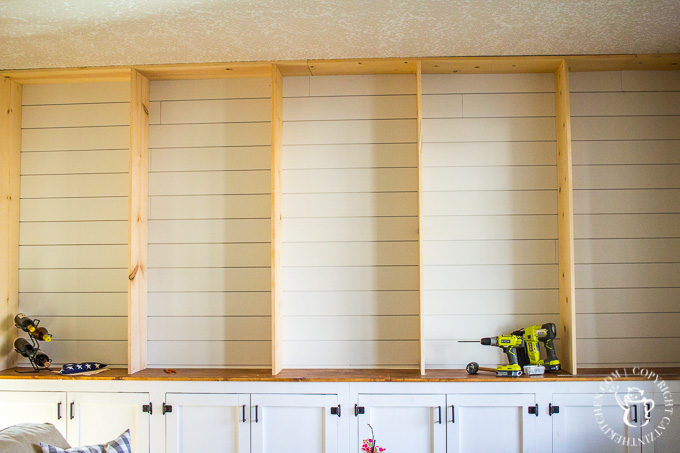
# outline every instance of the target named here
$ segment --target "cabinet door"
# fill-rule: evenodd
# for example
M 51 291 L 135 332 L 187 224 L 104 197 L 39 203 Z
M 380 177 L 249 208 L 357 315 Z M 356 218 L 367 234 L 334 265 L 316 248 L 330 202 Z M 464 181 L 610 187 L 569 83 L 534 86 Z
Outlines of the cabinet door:
M 292 395 L 252 394 L 251 399 L 251 444 L 253 453 L 334 453 L 338 451 L 338 416 L 330 413 L 331 407 L 336 407 L 338 400 L 337 395 Z
M 354 451 L 359 451 L 363 440 L 371 438 L 371 426 L 378 446 L 385 448 L 389 453 L 434 452 L 446 452 L 446 419 L 445 408 L 446 400 L 444 395 L 422 395 L 400 394 L 393 395 L 361 394 L 358 397 L 358 406 L 364 408 L 364 413 L 356 416 L 358 427 L 358 437 Z
M 680 448 L 680 393 L 672 391 L 670 400 L 667 400 L 663 393 L 657 393 L 653 394 L 654 406 L 649 412 L 649 406 L 643 410 L 643 414 L 649 414 L 649 419 L 643 417 L 642 437 L 645 443 L 642 447 L 643 453 L 651 452 L 662 453 L 675 451 Z
M 447 436 L 448 452 L 496 452 L 503 451 L 504 453 L 523 452 L 527 453 L 536 451 L 535 444 L 537 414 L 528 412 L 530 407 L 535 408 L 535 394 L 468 394 L 464 395 L 450 394 L 447 398 Z
M 172 412 L 166 413 L 166 452 L 171 453 L 184 453 L 218 451 L 226 453 L 248 453 L 250 449 L 250 426 L 249 422 L 250 406 L 250 396 L 239 394 L 166 394 L 166 403 L 172 406 Z
M 68 392 L 69 405 L 67 439 L 72 446 L 81 446 L 105 443 L 117 437 L 127 429 L 131 430 L 132 450 L 137 453 L 149 452 L 150 435 L 149 412 L 143 412 L 143 405 L 149 405 L 149 395 L 145 393 L 72 393 Z
M 0 429 L 19 423 L 53 423 L 61 432 L 66 437 L 66 393 L 62 392 L 32 392 L 10 391 L 0 391 Z
M 600 453 L 641 452 L 640 446 L 626 446 L 624 439 L 637 439 L 640 435 L 640 427 L 629 427 L 623 418 L 629 415 L 626 419 L 629 424 L 634 424 L 632 411 L 628 414 L 619 406 L 614 395 L 608 393 L 603 395 L 589 394 L 554 394 L 552 404 L 559 407 L 559 413 L 552 414 L 553 432 L 553 453 L 587 453 L 596 452 Z M 611 438 L 619 439 L 616 435 L 622 436 L 620 443 Z M 639 415 L 639 406 L 636 410 Z

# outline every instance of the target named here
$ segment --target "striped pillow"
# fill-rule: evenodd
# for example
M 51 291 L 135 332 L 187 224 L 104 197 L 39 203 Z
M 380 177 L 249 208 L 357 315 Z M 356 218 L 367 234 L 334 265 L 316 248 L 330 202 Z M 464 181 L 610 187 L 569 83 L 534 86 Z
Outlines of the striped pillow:
M 46 444 L 42 442 L 40 444 L 43 453 L 131 453 L 131 441 L 130 430 L 128 429 L 117 438 L 105 444 L 96 445 L 81 447 L 76 447 L 65 449 Z

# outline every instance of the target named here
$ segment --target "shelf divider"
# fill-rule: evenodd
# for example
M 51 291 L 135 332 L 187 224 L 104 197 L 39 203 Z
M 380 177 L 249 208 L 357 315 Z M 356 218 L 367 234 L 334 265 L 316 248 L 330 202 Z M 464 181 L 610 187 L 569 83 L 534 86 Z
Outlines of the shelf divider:
M 423 235 L 423 175 L 422 152 L 422 64 L 419 60 L 416 67 L 416 93 L 417 115 L 417 148 L 418 158 L 417 160 L 418 170 L 418 244 L 419 298 L 419 366 L 421 375 L 425 375 L 425 338 L 424 287 L 423 289 L 424 279 Z
M 272 65 L 271 70 L 272 89 L 271 104 L 272 109 L 271 134 L 271 265 L 271 308 L 272 330 L 271 338 L 272 344 L 272 374 L 276 375 L 282 371 L 283 367 L 282 336 L 283 323 L 282 310 L 283 288 L 282 263 L 281 257 L 282 249 L 282 194 L 283 122 L 283 80 L 282 75 L 277 65 Z

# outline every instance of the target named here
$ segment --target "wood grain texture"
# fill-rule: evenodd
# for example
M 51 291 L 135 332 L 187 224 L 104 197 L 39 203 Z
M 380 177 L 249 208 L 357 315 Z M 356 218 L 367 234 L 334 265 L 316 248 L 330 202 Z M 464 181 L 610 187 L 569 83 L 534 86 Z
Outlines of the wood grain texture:
M 424 375 L 426 371 L 425 354 L 425 305 L 424 282 L 424 267 L 425 263 L 424 240 L 424 231 L 423 227 L 424 219 L 423 211 L 424 196 L 423 143 L 423 138 L 422 125 L 424 108 L 423 107 L 423 101 L 422 63 L 418 61 L 416 71 L 416 94 L 417 116 L 417 145 L 418 163 L 417 167 L 418 177 L 418 240 L 419 298 L 418 322 L 419 326 L 419 366 L 421 375 Z
M 276 375 L 282 371 L 284 362 L 283 349 L 283 262 L 282 258 L 283 248 L 283 112 L 283 78 L 278 67 L 273 64 L 271 83 L 272 88 L 271 95 L 271 235 L 270 243 L 271 251 L 271 288 L 271 351 L 272 374 Z

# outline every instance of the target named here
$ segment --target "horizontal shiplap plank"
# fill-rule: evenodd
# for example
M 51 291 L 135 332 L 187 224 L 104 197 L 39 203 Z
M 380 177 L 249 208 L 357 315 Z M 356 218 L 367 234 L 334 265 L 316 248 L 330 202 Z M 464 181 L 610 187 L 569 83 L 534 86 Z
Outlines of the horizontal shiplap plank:
M 423 289 L 429 290 L 501 289 L 553 289 L 558 287 L 558 270 L 557 265 L 460 265 L 458 266 L 425 266 Z
M 123 173 L 129 171 L 129 149 L 119 150 L 97 150 L 75 151 L 33 152 L 21 152 L 21 175 L 62 174 L 103 173 Z
M 30 313 L 37 318 L 46 317 L 68 316 L 79 317 L 99 316 L 106 317 L 127 317 L 127 291 L 114 293 L 53 293 L 49 295 L 48 302 L 44 293 L 19 293 L 19 303 L 23 312 Z
M 77 363 L 90 361 L 94 361 L 106 364 L 110 367 L 127 367 L 127 340 L 119 340 L 115 341 L 111 340 L 85 341 L 75 340 L 62 340 L 56 339 L 49 344 L 48 355 L 53 359 L 52 368 L 59 368 L 59 365 L 66 363 Z M 24 365 L 28 365 L 27 361 Z
M 571 117 L 573 141 L 588 140 L 653 140 L 680 139 L 680 116 L 657 116 L 653 117 L 645 116 L 601 117 Z
M 573 168 L 573 188 L 578 189 L 648 189 L 671 188 L 680 188 L 680 165 L 606 165 L 578 166 Z
M 576 288 L 653 288 L 676 287 L 680 286 L 680 263 L 638 263 L 634 264 L 575 264 Z
M 154 125 L 161 124 L 161 102 L 149 102 L 149 124 Z
M 28 84 L 23 87 L 22 100 L 23 105 L 66 104 L 95 103 L 118 102 L 129 102 L 130 98 L 130 86 L 128 82 L 99 82 L 97 83 L 35 84 Z
M 616 116 L 651 115 L 655 116 L 662 115 L 680 115 L 680 91 L 678 92 L 645 92 L 594 93 L 571 93 L 570 98 L 570 112 L 572 117 L 593 116 Z
M 428 290 L 424 292 L 425 302 L 424 312 L 426 316 L 467 314 L 465 315 L 476 315 L 483 319 L 488 315 L 513 314 L 550 314 L 559 312 L 558 301 L 558 289 L 518 290 L 494 290 L 480 289 L 478 290 Z
M 624 71 L 622 74 L 622 89 L 625 91 L 680 91 L 680 71 Z
M 603 71 L 599 72 L 573 72 L 569 74 L 570 93 L 593 92 L 622 91 L 622 75 L 621 71 Z
M 330 120 L 364 120 L 416 118 L 416 96 L 409 95 L 407 96 L 361 96 L 325 97 L 285 98 L 283 102 L 283 122 L 311 120 L 319 121 Z
M 266 194 L 271 192 L 271 178 L 269 170 L 255 170 L 251 171 L 212 171 L 190 172 L 173 172 L 149 173 L 149 195 L 198 195 L 221 194 Z
M 415 75 L 367 75 L 345 76 L 333 76 L 311 77 L 310 81 L 309 96 L 315 96 L 387 95 L 412 94 L 416 94 L 416 84 Z
M 20 222 L 20 245 L 51 245 L 82 244 L 118 244 L 123 245 L 127 244 L 128 225 L 126 220 L 119 221 L 68 222 Z
M 270 216 L 270 195 L 203 195 L 199 196 L 156 196 L 150 198 L 150 219 L 212 219 L 235 218 L 266 218 Z
M 418 239 L 418 227 L 417 216 L 408 217 L 388 217 L 306 218 L 292 218 L 284 217 L 283 222 L 283 242 L 297 242 L 368 241 L 400 241 L 405 240 L 414 241 Z
M 262 291 L 258 292 L 148 292 L 148 317 L 176 316 L 182 319 L 187 316 L 193 316 L 197 314 L 220 317 L 231 316 L 269 316 L 271 309 L 271 295 L 269 291 Z
M 270 240 L 271 231 L 270 226 L 270 219 L 205 219 L 195 220 L 191 219 L 183 220 L 149 220 L 149 244 L 186 243 L 227 243 L 250 242 L 266 242 Z
M 415 143 L 417 139 L 416 130 L 416 121 L 411 119 L 396 119 L 392 120 L 356 120 L 334 121 L 297 121 L 284 123 L 283 132 L 283 145 L 309 145 L 342 144 L 387 143 Z
M 254 146 L 252 147 L 176 148 L 156 148 L 150 149 L 150 172 L 171 171 L 244 170 L 265 170 L 271 168 L 271 146 Z
M 155 268 L 148 271 L 148 291 L 152 292 L 233 291 L 270 291 L 270 268 Z
M 555 117 L 555 97 L 553 93 L 513 93 L 511 94 L 469 94 L 463 95 L 463 117 L 477 118 L 506 117 Z M 427 113 L 424 109 L 424 115 Z
M 418 191 L 418 173 L 416 168 L 384 168 L 382 169 L 326 169 L 304 170 L 284 170 L 283 174 L 284 184 L 284 193 L 315 193 L 346 192 L 385 192 Z
M 423 191 L 450 191 L 505 190 L 540 190 L 557 188 L 557 170 L 555 166 L 514 166 L 510 167 L 430 167 L 423 169 Z
M 121 269 L 20 269 L 19 274 L 19 292 L 25 292 L 45 293 L 62 292 L 127 292 L 127 268 Z
M 283 329 L 284 341 L 343 341 L 417 340 L 419 333 L 419 324 L 417 316 L 343 316 L 339 315 L 334 317 L 324 316 L 284 316 Z
M 160 124 L 222 123 L 266 122 L 271 120 L 271 99 L 232 99 L 230 100 L 171 101 L 165 101 L 161 103 Z
M 580 364 L 605 366 L 611 364 L 615 366 L 622 364 L 628 364 L 638 366 L 650 363 L 664 363 L 672 366 L 680 361 L 680 342 L 676 340 L 645 338 L 618 338 L 616 339 L 577 339 L 578 360 Z
M 53 335 L 55 340 L 106 341 L 127 341 L 127 315 L 123 316 L 108 316 L 104 317 L 86 316 L 61 316 L 53 317 L 45 316 L 40 319 L 42 325 L 46 326 Z
M 552 314 L 548 315 L 542 314 L 490 314 L 485 316 L 471 315 L 441 315 L 425 317 L 425 340 L 478 340 L 483 337 L 493 336 L 513 331 L 525 327 L 550 322 L 558 324 L 558 314 Z
M 327 144 L 325 145 L 303 145 L 299 146 L 285 145 L 283 153 L 283 170 L 300 169 L 349 168 L 417 167 L 417 148 L 415 144 L 353 144 L 337 145 Z
M 418 290 L 410 291 L 353 291 L 331 292 L 297 292 L 287 291 L 283 293 L 283 316 L 365 316 L 388 315 L 417 315 L 419 305 Z
M 618 288 L 596 289 L 576 289 L 577 313 L 659 313 L 678 312 L 678 300 L 680 300 L 680 287 L 674 288 Z
M 24 106 L 22 110 L 22 128 L 26 129 L 43 128 L 72 127 L 111 126 L 125 126 L 129 125 L 130 110 L 129 103 L 91 104 Z
M 127 196 L 129 191 L 129 179 L 126 173 L 118 174 L 90 174 L 68 175 L 37 175 L 21 177 L 21 199 L 36 198 L 61 198 Z
M 52 268 L 57 269 L 80 268 L 106 268 L 127 267 L 127 245 L 42 245 L 40 246 L 20 246 L 19 257 L 19 268 L 24 269 L 47 269 Z
M 487 142 L 510 141 L 550 141 L 555 140 L 555 122 L 553 118 L 526 118 L 462 118 L 440 119 L 423 119 L 422 123 L 423 143 L 436 142 Z
M 459 215 L 512 215 L 535 214 L 553 214 L 557 212 L 557 193 L 554 189 L 546 191 L 485 191 L 463 192 L 427 192 L 423 194 L 424 201 L 423 206 L 423 212 L 425 216 Z
M 263 98 L 271 97 L 271 79 L 266 78 L 240 78 L 218 79 L 192 80 L 152 81 L 150 85 L 150 101 L 213 99 Z
M 152 125 L 149 128 L 149 147 L 154 148 L 170 148 L 205 147 L 214 146 L 218 147 L 229 146 L 264 146 L 270 143 L 271 135 L 271 125 L 268 121 L 258 123 L 232 123 L 198 124 Z
M 416 265 L 418 261 L 418 242 L 412 242 L 330 242 L 326 243 L 308 242 L 284 243 L 282 254 L 283 265 L 287 267 L 304 266 L 359 266 L 382 265 Z
M 624 263 L 680 263 L 680 238 L 676 239 L 579 239 L 575 240 L 575 262 L 585 264 Z
M 482 142 L 460 143 L 423 143 L 423 167 L 441 167 L 452 166 L 456 167 L 489 166 L 556 165 L 556 146 L 554 142 Z
M 293 77 L 283 77 L 283 98 L 292 97 L 305 97 L 310 95 L 310 76 L 297 76 Z
M 346 217 L 383 216 L 408 216 L 417 214 L 417 192 L 402 192 L 398 193 L 353 193 L 337 194 L 333 193 L 327 194 L 283 194 L 283 210 L 288 218 L 301 217 Z
M 459 94 L 430 94 L 422 96 L 422 106 L 423 118 L 459 118 L 463 116 L 463 96 Z
M 284 367 L 295 368 L 343 368 L 402 367 L 406 366 L 417 367 L 418 363 L 419 343 L 416 339 L 411 341 L 319 341 L 315 342 L 305 341 L 284 341 L 283 346 Z
M 636 141 L 576 141 L 572 143 L 573 157 L 574 166 L 586 165 L 631 164 L 680 164 L 680 140 L 638 140 Z
M 129 147 L 129 126 L 113 126 L 109 127 L 88 127 L 37 129 L 22 129 L 22 151 L 47 151 L 72 150 L 125 149 Z
M 609 215 L 574 215 L 574 230 L 575 238 L 660 238 L 675 238 L 680 237 L 680 214 L 613 214 Z
M 649 338 L 680 337 L 678 326 L 680 322 L 680 312 L 676 313 L 631 313 L 583 314 L 577 314 L 576 321 L 578 328 L 578 337 L 582 339 L 605 338 Z
M 150 341 L 250 341 L 255 340 L 266 341 L 270 340 L 271 328 L 271 317 L 250 317 L 194 316 L 192 317 L 152 317 L 148 319 L 148 337 Z
M 656 213 L 680 213 L 680 189 L 638 189 L 636 190 L 574 190 L 574 214 L 622 214 L 645 213 L 649 214 Z
M 558 234 L 557 223 L 557 214 L 552 215 L 528 215 L 456 216 L 424 217 L 423 222 L 423 239 L 427 241 L 466 240 L 494 240 L 547 239 L 557 239 Z
M 554 92 L 554 78 L 552 74 L 424 74 L 422 78 L 423 94 L 464 93 L 511 93 L 515 92 L 528 93 L 538 92 L 549 93 Z
M 97 198 L 72 198 L 50 199 L 25 199 L 21 201 L 20 221 L 39 221 L 43 222 L 56 221 L 84 221 L 107 220 L 127 220 L 128 214 L 128 197 L 101 197 Z
M 552 240 L 474 241 L 427 241 L 423 241 L 423 261 L 426 266 L 443 265 L 504 264 L 557 264 L 556 247 L 556 241 Z
M 196 267 L 200 268 L 215 267 L 265 267 L 270 265 L 271 259 L 271 245 L 268 242 L 264 243 L 206 244 L 150 244 L 148 254 L 148 268 L 167 268 Z
M 283 291 L 354 291 L 383 290 L 416 290 L 418 286 L 418 271 L 417 266 L 358 266 L 354 267 L 288 267 L 283 270 Z
M 208 366 L 221 367 L 271 367 L 271 341 L 148 341 L 148 359 L 150 367 L 160 366 L 164 368 L 169 366 L 182 367 L 204 367 Z

